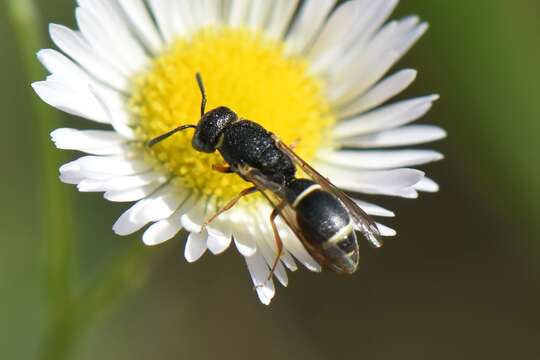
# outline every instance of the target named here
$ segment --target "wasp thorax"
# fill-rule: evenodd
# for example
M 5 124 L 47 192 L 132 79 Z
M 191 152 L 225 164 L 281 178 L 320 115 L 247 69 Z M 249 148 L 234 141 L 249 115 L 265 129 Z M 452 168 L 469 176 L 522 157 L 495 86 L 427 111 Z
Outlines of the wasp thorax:
M 235 112 L 226 107 L 219 107 L 206 113 L 205 113 L 198 123 L 196 131 L 193 137 L 192 144 L 195 149 L 202 152 L 211 153 L 215 151 L 221 135 L 225 128 L 236 121 L 238 117 Z

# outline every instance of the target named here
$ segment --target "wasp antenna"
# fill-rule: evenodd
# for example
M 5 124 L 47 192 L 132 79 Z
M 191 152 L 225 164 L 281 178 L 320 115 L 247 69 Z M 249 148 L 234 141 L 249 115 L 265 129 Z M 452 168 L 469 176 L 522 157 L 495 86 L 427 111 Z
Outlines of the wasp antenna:
M 201 105 L 201 117 L 204 115 L 206 111 L 205 110 L 207 102 L 207 99 L 206 92 L 201 74 L 198 71 L 196 74 L 196 79 L 202 96 Z
M 149 148 L 166 139 L 178 132 L 191 128 L 196 128 L 196 126 L 194 125 L 182 125 L 172 130 L 153 139 L 148 142 L 147 145 Z

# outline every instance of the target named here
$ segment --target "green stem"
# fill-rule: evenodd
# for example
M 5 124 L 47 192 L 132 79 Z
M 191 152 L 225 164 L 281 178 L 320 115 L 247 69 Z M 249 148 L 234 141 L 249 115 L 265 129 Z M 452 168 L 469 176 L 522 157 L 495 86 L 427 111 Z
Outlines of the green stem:
M 45 263 L 47 280 L 48 304 L 48 314 L 51 325 L 49 331 L 48 338 L 53 347 L 60 347 L 64 349 L 46 351 L 58 354 L 65 353 L 63 357 L 54 357 L 58 360 L 67 357 L 65 341 L 70 337 L 71 328 L 67 310 L 70 306 L 70 276 L 72 267 L 71 246 L 74 236 L 72 220 L 72 202 L 67 190 L 58 180 L 58 167 L 65 160 L 60 152 L 54 150 L 48 136 L 51 130 L 61 126 L 61 120 L 57 112 L 42 102 L 29 88 L 28 94 L 34 114 L 36 127 L 35 143 L 35 151 L 39 166 L 37 170 L 40 175 L 40 180 L 35 185 L 38 196 L 39 220 L 43 245 L 45 250 Z M 24 70 L 30 82 L 44 78 L 45 72 L 34 56 L 38 50 L 46 45 L 45 33 L 36 4 L 33 0 L 5 0 L 16 38 L 19 44 L 20 56 Z
M 53 150 L 48 135 L 52 129 L 62 126 L 58 113 L 39 100 L 37 96 L 29 91 L 29 95 L 35 117 L 37 133 L 35 150 L 39 166 L 40 181 L 36 183 L 36 192 L 41 196 L 39 203 L 42 236 L 45 243 L 49 296 L 51 306 L 61 309 L 68 300 L 69 288 L 70 251 L 73 231 L 72 225 L 70 220 L 72 216 L 70 196 L 58 180 L 58 167 L 64 160 L 60 152 Z M 36 51 L 43 47 L 46 42 L 42 35 L 43 29 L 35 3 L 31 0 L 7 0 L 8 10 L 11 16 L 16 36 L 20 45 L 21 59 L 28 79 L 33 81 L 44 78 L 45 74 L 35 57 Z
M 112 261 L 99 276 L 89 290 L 77 297 L 72 288 L 73 251 L 72 244 L 75 239 L 72 204 L 67 188 L 58 181 L 58 168 L 65 160 L 61 152 L 54 150 L 49 140 L 50 131 L 62 125 L 58 112 L 44 104 L 29 88 L 29 97 L 35 117 L 37 131 L 35 151 L 39 166 L 40 181 L 35 184 L 39 198 L 39 210 L 42 239 L 44 244 L 48 297 L 48 316 L 49 324 L 45 338 L 42 359 L 61 360 L 70 358 L 74 347 L 90 324 L 133 288 L 139 286 L 146 277 L 149 266 L 148 255 L 142 251 L 139 244 L 130 247 L 120 256 Z M 23 68 L 29 81 L 44 79 L 45 73 L 35 57 L 35 53 L 46 45 L 43 28 L 35 0 L 5 0 L 19 46 Z
M 159 258 L 155 256 L 152 256 L 151 252 L 138 242 L 131 245 L 126 249 L 112 261 L 108 261 L 102 272 L 96 277 L 89 288 L 79 296 L 78 306 L 79 314 L 78 321 L 83 327 L 95 320 L 96 315 L 101 315 L 116 304 L 128 293 L 142 286 L 146 282 L 153 261 Z

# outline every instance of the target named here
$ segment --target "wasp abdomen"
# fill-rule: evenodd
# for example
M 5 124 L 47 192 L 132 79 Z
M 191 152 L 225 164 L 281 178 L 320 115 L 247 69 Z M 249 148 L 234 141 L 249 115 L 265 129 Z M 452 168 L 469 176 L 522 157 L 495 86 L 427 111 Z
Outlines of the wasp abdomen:
M 310 180 L 304 179 L 297 179 L 290 183 L 288 187 L 288 200 L 296 211 L 298 224 L 304 232 L 307 238 L 321 246 L 326 247 L 334 245 L 339 247 L 346 254 L 353 252 L 356 248 L 356 239 L 349 213 L 340 201 L 330 193 L 322 189 L 320 185 Z

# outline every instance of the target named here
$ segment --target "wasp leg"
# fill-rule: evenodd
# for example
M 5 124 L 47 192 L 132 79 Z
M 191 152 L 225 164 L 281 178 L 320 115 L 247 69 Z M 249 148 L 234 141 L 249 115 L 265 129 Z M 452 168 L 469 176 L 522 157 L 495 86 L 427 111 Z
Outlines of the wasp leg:
M 269 275 L 267 281 L 271 280 L 277 266 L 281 257 L 283 250 L 283 243 L 275 222 L 277 216 L 285 206 L 285 203 L 281 203 L 278 207 L 273 210 L 270 216 L 270 221 L 276 244 L 277 249 L 277 253 Z
M 235 197 L 228 202 L 227 204 L 211 217 L 203 224 L 202 229 L 203 229 L 223 213 L 229 210 L 235 206 L 242 197 L 252 194 L 258 191 L 256 187 L 251 187 L 246 189 L 241 192 Z
M 226 165 L 219 165 L 215 164 L 211 166 L 213 170 L 221 173 L 228 174 L 234 173 L 230 166 Z

